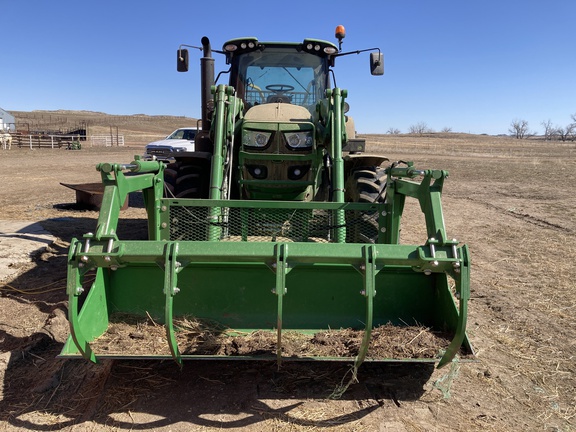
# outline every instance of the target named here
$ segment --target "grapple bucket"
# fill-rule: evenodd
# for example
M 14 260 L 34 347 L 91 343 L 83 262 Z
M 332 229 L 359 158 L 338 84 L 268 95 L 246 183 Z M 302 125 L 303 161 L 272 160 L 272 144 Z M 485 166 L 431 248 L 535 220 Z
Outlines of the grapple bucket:
M 472 352 L 465 333 L 467 301 L 469 297 L 469 260 L 466 245 L 432 239 L 422 246 L 398 245 L 392 232 L 400 221 L 390 217 L 395 198 L 384 204 L 165 199 L 157 185 L 160 173 L 145 173 L 124 177 L 121 166 L 108 165 L 106 170 L 117 178 L 103 176 L 108 183 L 97 231 L 71 243 L 68 262 L 68 287 L 71 334 L 60 356 L 67 357 L 82 356 L 93 361 L 106 357 L 173 358 L 179 363 L 188 358 L 300 359 L 353 360 L 357 366 L 365 360 L 428 361 L 444 365 L 458 355 Z M 148 212 L 149 240 L 124 241 L 117 238 L 115 220 L 125 193 L 142 187 Z

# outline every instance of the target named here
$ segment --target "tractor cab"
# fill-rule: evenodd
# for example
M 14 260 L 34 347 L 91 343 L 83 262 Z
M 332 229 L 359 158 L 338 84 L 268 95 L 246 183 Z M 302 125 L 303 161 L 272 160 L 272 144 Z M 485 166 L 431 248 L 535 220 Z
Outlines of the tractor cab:
M 230 86 L 235 89 L 235 96 L 242 100 L 244 105 L 244 117 L 241 125 L 240 142 L 237 154 L 239 171 L 236 175 L 243 198 L 257 199 L 309 201 L 314 199 L 321 188 L 324 150 L 316 140 L 318 123 L 317 103 L 326 97 L 326 90 L 329 86 L 329 68 L 333 62 L 333 55 L 339 51 L 332 43 L 309 39 L 301 43 L 260 42 L 253 37 L 227 41 L 223 47 L 227 62 L 230 66 Z
M 261 43 L 255 38 L 229 40 L 223 47 L 227 61 L 231 66 L 230 85 L 236 89 L 237 95 L 244 101 L 246 109 L 259 105 L 273 103 L 288 103 L 305 107 L 313 112 L 316 103 L 325 96 L 325 90 L 329 87 L 328 70 L 334 59 L 333 55 L 338 52 L 336 46 L 329 42 L 307 39 L 302 43 Z

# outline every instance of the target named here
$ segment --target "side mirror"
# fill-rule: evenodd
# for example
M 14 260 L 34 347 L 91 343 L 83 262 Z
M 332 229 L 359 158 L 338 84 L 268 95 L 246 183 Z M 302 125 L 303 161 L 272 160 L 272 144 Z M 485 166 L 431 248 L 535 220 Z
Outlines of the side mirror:
M 384 57 L 382 53 L 380 52 L 374 52 L 370 53 L 370 64 L 371 74 L 374 75 L 383 75 L 384 73 Z
M 187 72 L 189 68 L 189 57 L 188 50 L 186 49 L 178 49 L 177 52 L 177 71 L 180 72 Z

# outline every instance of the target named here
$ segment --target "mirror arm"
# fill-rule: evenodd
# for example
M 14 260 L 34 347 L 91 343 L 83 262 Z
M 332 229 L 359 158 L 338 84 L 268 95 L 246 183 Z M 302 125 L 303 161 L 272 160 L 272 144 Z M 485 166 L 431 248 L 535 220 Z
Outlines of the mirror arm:
M 374 51 L 378 51 L 379 54 L 381 54 L 380 48 L 369 48 L 367 49 L 353 51 L 342 53 L 335 54 L 331 57 L 337 57 L 344 56 L 352 54 L 359 54 L 363 52 Z

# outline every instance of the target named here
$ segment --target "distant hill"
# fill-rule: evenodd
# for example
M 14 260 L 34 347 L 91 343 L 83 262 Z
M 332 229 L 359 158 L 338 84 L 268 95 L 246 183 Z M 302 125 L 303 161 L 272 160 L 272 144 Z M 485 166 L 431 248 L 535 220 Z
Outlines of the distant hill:
M 23 133 L 30 131 L 59 131 L 64 132 L 86 126 L 88 135 L 120 134 L 125 136 L 126 142 L 130 144 L 143 144 L 165 136 L 177 128 L 185 126 L 193 126 L 197 125 L 197 119 L 183 116 L 153 115 L 140 114 L 128 115 L 114 115 L 100 112 L 63 110 L 36 110 L 32 111 L 9 111 L 15 117 L 17 130 Z

